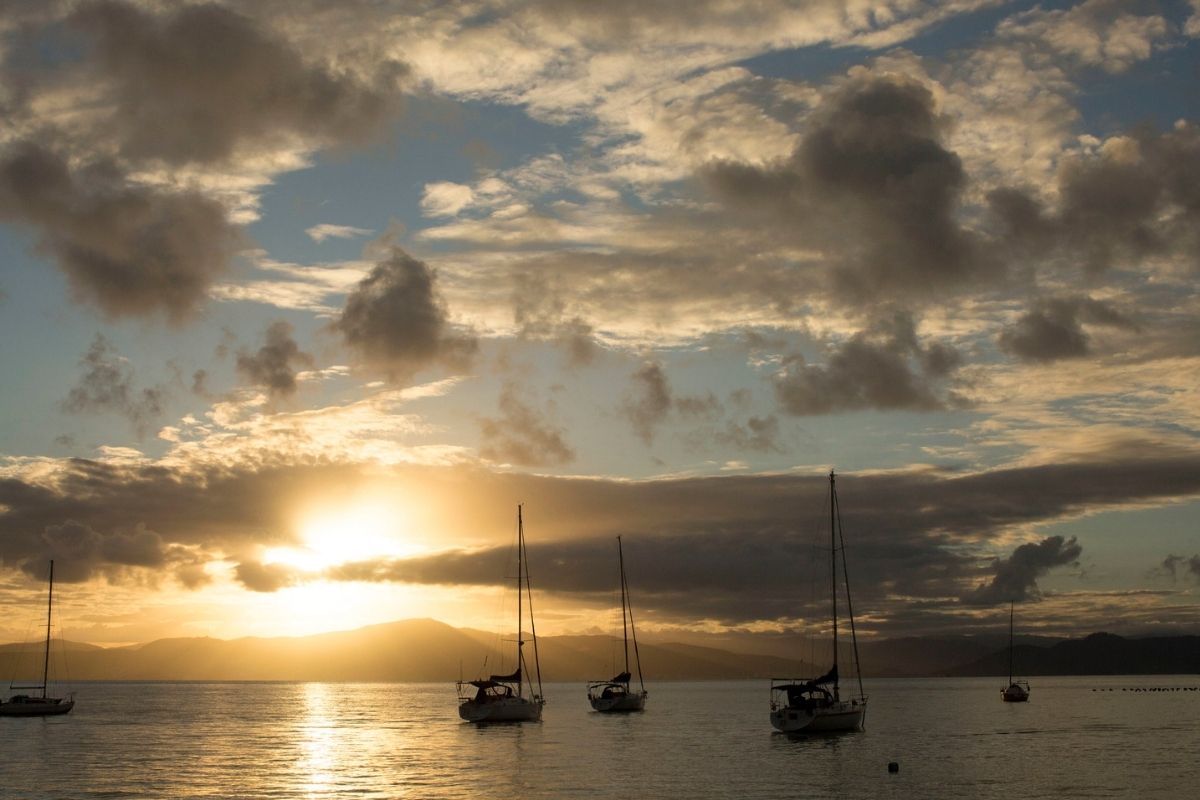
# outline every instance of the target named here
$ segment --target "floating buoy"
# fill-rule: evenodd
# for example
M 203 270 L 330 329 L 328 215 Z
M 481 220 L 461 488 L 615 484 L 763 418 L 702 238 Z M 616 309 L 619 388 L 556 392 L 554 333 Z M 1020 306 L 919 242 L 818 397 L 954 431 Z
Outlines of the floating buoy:
M 899 772 L 899 766 L 898 762 L 893 761 L 888 763 L 888 772 L 894 774 Z

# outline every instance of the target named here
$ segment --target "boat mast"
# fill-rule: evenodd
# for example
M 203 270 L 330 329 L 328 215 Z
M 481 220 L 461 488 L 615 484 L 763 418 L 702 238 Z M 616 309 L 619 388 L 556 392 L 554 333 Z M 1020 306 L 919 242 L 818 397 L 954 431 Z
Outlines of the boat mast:
M 50 561 L 48 602 L 47 615 L 47 632 L 44 659 L 43 680 L 41 688 L 42 690 L 42 699 L 46 698 L 48 675 L 48 667 L 51 633 L 53 582 L 53 569 L 54 563 L 52 558 Z
M 837 672 L 838 662 L 837 588 L 836 551 L 836 499 L 835 474 L 832 469 L 829 476 L 831 497 L 830 508 L 831 589 L 833 656 L 834 698 L 839 699 L 839 685 Z
M 624 654 L 624 672 L 629 673 L 629 653 L 628 640 L 627 607 L 626 588 L 625 575 L 623 563 L 623 550 L 620 536 L 617 536 L 619 557 L 621 600 L 623 632 Z
M 1008 666 L 1008 677 L 1010 686 L 1013 681 L 1013 625 L 1014 605 L 1015 601 L 1010 600 L 1010 636 Z
M 623 619 L 627 610 L 630 635 L 632 635 L 635 659 L 641 691 L 644 691 L 644 681 L 640 665 L 640 655 L 638 648 L 631 599 L 629 595 L 623 562 L 623 553 L 620 535 L 618 536 L 619 556 L 622 588 L 623 606 Z M 629 672 L 628 661 L 628 652 L 626 648 L 626 672 Z
M 518 583 L 518 667 L 523 670 L 524 666 L 522 623 L 523 619 L 522 610 L 523 572 L 522 567 L 523 545 L 523 532 L 522 505 L 518 503 L 518 545 L 517 549 L 518 561 L 517 579 Z M 523 681 L 518 680 L 518 696 L 522 696 Z
M 856 632 L 848 574 L 848 570 L 844 537 L 844 530 L 840 516 L 840 506 L 836 497 L 836 492 L 832 492 L 835 517 L 836 517 L 839 541 L 842 554 L 843 575 L 847 596 L 847 606 L 851 632 L 855 669 L 860 698 L 865 696 L 862 684 L 861 665 L 857 643 Z
M 531 633 L 534 647 L 535 669 L 538 687 L 534 693 L 532 677 L 529 679 L 531 694 L 537 699 L 542 698 L 542 685 L 540 673 L 540 661 L 532 603 L 532 587 L 527 565 L 528 559 L 523 536 L 523 528 L 519 523 L 519 545 L 523 561 L 525 565 L 525 584 L 530 612 Z

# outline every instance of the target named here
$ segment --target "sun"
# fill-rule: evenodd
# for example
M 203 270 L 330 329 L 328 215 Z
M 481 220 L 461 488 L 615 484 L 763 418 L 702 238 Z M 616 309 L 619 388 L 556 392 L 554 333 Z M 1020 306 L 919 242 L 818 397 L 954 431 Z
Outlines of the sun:
M 415 554 L 421 549 L 405 539 L 411 529 L 406 513 L 394 504 L 381 501 L 361 501 L 348 505 L 326 506 L 305 512 L 298 520 L 297 530 L 301 544 L 297 546 L 268 548 L 263 555 L 264 563 L 279 563 L 314 573 L 335 565 L 384 557 L 401 557 Z

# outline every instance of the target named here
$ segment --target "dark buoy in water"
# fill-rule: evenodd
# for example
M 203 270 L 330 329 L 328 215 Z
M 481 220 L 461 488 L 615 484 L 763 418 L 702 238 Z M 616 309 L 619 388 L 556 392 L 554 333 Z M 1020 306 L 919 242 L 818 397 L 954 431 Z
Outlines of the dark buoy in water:
M 893 761 L 888 763 L 888 772 L 894 774 L 899 772 L 899 766 L 898 762 Z

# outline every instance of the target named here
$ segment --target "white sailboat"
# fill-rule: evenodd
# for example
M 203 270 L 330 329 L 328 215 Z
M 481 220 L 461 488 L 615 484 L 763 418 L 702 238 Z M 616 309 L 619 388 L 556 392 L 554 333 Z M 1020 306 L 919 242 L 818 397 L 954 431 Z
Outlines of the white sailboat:
M 1010 626 L 1008 672 L 1008 686 L 1002 690 L 1002 701 L 1007 702 L 1028 702 L 1030 694 L 1030 686 L 1026 680 L 1013 680 L 1013 653 L 1014 649 L 1013 630 L 1014 602 L 1010 601 Z
M 624 567 L 621 537 L 617 536 L 618 547 L 624 646 L 624 671 L 610 679 L 590 682 L 588 686 L 588 697 L 593 709 L 600 712 L 628 712 L 644 710 L 648 694 L 645 689 L 638 650 L 632 609 Z M 629 649 L 631 634 L 634 648 L 634 664 L 638 674 L 639 690 L 632 690 Z
M 477 723 L 540 721 L 545 701 L 542 692 L 535 626 L 533 621 L 532 600 L 523 532 L 522 506 L 518 504 L 517 583 L 518 608 L 517 631 L 517 667 L 514 673 L 473 680 L 457 682 L 460 718 Z M 531 630 L 534 654 L 534 673 L 538 684 L 534 691 L 533 676 L 529 674 L 523 648 L 525 644 L 522 627 L 523 603 L 527 592 L 529 604 Z M 528 684 L 529 694 L 524 693 Z
M 49 571 L 49 587 L 47 611 L 46 636 L 43 663 L 43 676 L 40 684 L 26 685 L 10 685 L 9 689 L 40 690 L 40 694 L 19 694 L 10 696 L 7 700 L 0 701 L 0 716 L 44 716 L 65 714 L 71 711 L 75 703 L 73 693 L 64 698 L 50 697 L 47 692 L 48 686 L 53 596 L 53 560 L 51 560 Z
M 770 720 L 774 728 L 785 733 L 836 732 L 861 730 L 864 725 L 867 699 L 863 691 L 845 555 L 845 547 L 835 483 L 835 473 L 830 472 L 830 536 L 833 664 L 829 672 L 817 678 L 774 678 L 771 682 Z M 838 652 L 837 555 L 840 546 L 842 563 L 858 687 L 858 694 L 847 699 L 842 698 L 839 685 Z

